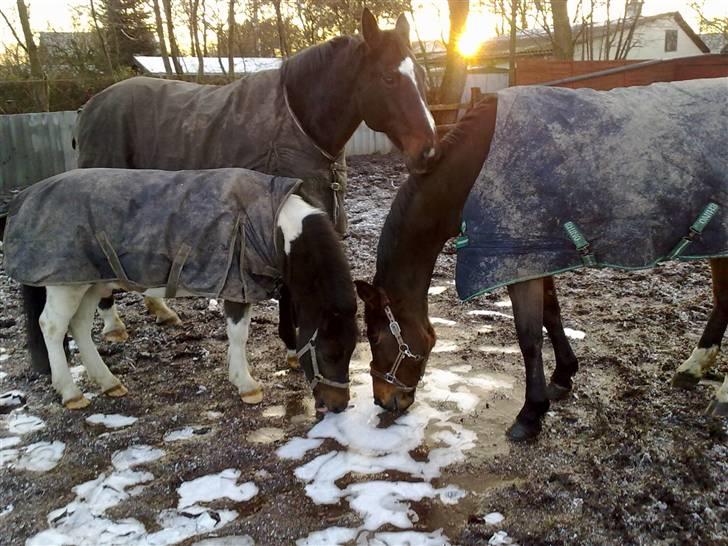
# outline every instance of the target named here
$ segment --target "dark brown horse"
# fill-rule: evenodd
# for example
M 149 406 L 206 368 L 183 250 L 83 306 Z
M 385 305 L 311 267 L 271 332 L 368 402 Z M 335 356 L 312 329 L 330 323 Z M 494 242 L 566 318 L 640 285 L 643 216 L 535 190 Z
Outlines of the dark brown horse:
M 425 82 L 422 69 L 416 64 L 409 42 L 409 24 L 402 14 L 393 30 L 380 30 L 372 13 L 365 9 L 361 18 L 362 36 L 339 37 L 305 50 L 286 60 L 280 69 L 255 73 L 222 87 L 148 78 L 135 78 L 118 83 L 92 98 L 82 111 L 78 125 L 79 167 L 143 168 L 173 170 L 243 167 L 270 174 L 304 179 L 303 196 L 327 212 L 341 234 L 347 229 L 343 197 L 346 186 L 345 144 L 363 120 L 372 129 L 386 133 L 395 145 L 404 152 L 409 170 L 424 171 L 437 156 L 435 126 L 425 102 Z M 295 332 L 289 294 L 284 291 L 281 296 L 281 336 L 289 349 L 289 362 L 295 363 Z M 100 308 L 105 323 L 104 335 L 111 340 L 124 340 L 128 336 L 110 297 L 102 301 Z M 160 323 L 179 324 L 179 317 L 158 298 L 144 299 Z
M 388 410 L 404 410 L 413 403 L 416 387 L 424 372 L 427 359 L 435 343 L 435 334 L 428 317 L 427 293 L 436 259 L 447 240 L 459 234 L 463 205 L 487 158 L 495 128 L 497 100 L 495 96 L 485 99 L 465 115 L 455 128 L 443 138 L 441 145 L 442 158 L 428 174 L 412 174 L 398 192 L 386 221 L 379 241 L 376 272 L 373 285 L 356 280 L 358 294 L 365 303 L 365 319 L 373 356 L 371 367 L 375 402 Z M 518 340 L 526 366 L 526 400 L 507 436 L 514 441 L 536 438 L 541 429 L 541 419 L 549 407 L 549 401 L 562 399 L 569 395 L 578 364 L 564 331 L 553 277 L 543 277 L 507 286 L 513 307 Z M 689 359 L 680 366 L 673 383 L 682 386 L 696 384 L 714 363 L 728 322 L 728 259 L 715 259 L 711 261 L 714 295 L 714 308 L 701 340 Z M 545 379 L 542 357 L 542 343 L 544 326 L 554 347 L 556 367 L 548 384 Z M 728 414 L 728 378 L 708 410 L 716 415 Z

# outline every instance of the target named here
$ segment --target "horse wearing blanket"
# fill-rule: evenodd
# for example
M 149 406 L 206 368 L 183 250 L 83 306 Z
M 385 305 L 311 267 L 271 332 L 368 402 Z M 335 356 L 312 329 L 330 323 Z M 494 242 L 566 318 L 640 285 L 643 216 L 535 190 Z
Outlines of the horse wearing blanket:
M 62 345 L 69 327 L 89 375 L 109 396 L 123 396 L 128 391 L 104 364 L 91 338 L 92 319 L 99 300 L 118 288 L 164 297 L 193 296 L 223 298 L 229 342 L 229 376 L 245 403 L 259 403 L 263 395 L 259 384 L 250 376 L 245 348 L 253 303 L 275 296 L 281 284 L 288 287 L 299 319 L 298 354 L 312 386 L 318 411 L 342 411 L 348 403 L 348 363 L 356 342 L 356 304 L 349 269 L 336 234 L 327 216 L 300 197 L 302 180 L 271 176 L 243 169 L 221 169 L 202 171 L 166 171 L 107 169 L 81 169 L 60 174 L 29 187 L 11 203 L 4 243 L 5 267 L 8 275 L 24 285 L 29 349 L 37 359 L 49 358 L 53 385 L 68 408 L 83 408 L 89 403 L 72 380 Z
M 537 436 L 550 401 L 567 397 L 578 365 L 563 328 L 553 275 L 580 267 L 649 268 L 666 260 L 710 259 L 713 278 L 714 309 L 696 350 L 680 367 L 673 382 L 680 386 L 693 386 L 714 366 L 728 318 L 728 78 L 657 84 L 604 92 L 543 87 L 509 88 L 481 102 L 442 141 L 442 161 L 428 174 L 411 176 L 398 192 L 380 238 L 374 286 L 357 281 L 357 290 L 364 301 L 368 336 L 372 347 L 375 400 L 389 410 L 409 407 L 436 337 L 427 315 L 427 289 L 438 253 L 449 238 L 458 234 L 457 290 L 462 299 L 472 298 L 501 286 L 509 286 L 519 343 L 526 365 L 526 401 L 508 435 L 512 440 L 523 440 Z M 557 364 L 548 387 L 545 381 L 541 351 L 544 326 L 553 344 Z M 707 410 L 716 415 L 728 414 L 728 378 Z
M 341 234 L 347 230 L 344 197 L 346 186 L 345 144 L 363 120 L 373 130 L 385 132 L 405 156 L 410 170 L 423 171 L 436 157 L 436 136 L 434 123 L 424 101 L 425 91 L 424 73 L 414 59 L 409 40 L 409 24 L 402 14 L 393 30 L 380 30 L 373 15 L 365 8 L 362 17 L 362 35 L 336 38 L 305 50 L 284 61 L 282 68 L 249 74 L 223 87 L 143 77 L 121 81 L 93 97 L 84 107 L 78 121 L 79 168 L 102 167 L 173 170 L 242 167 L 270 174 L 303 178 L 301 195 L 327 212 Z M 280 333 L 289 350 L 289 362 L 294 365 L 295 336 L 287 291 L 282 291 Z M 104 333 L 109 339 L 124 340 L 128 334 L 109 298 L 100 306 L 105 323 Z M 180 323 L 178 316 L 159 299 L 144 300 L 161 323 Z

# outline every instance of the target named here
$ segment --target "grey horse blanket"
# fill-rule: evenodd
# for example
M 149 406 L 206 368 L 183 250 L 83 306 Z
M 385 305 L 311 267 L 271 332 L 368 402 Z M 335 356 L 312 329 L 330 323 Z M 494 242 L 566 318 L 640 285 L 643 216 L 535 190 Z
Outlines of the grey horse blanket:
M 346 218 L 343 199 L 346 187 L 346 167 L 343 153 L 337 158 L 326 156 L 304 132 L 288 106 L 280 70 L 269 70 L 248 75 L 225 86 L 207 85 L 145 77 L 137 77 L 115 84 L 91 98 L 81 111 L 76 129 L 79 152 L 78 166 L 82 168 L 101 167 L 177 170 L 191 170 L 230 167 L 242 167 L 274 175 L 303 179 L 302 196 L 326 210 L 340 234 L 346 231 Z
M 282 256 L 276 239 L 278 214 L 284 200 L 299 187 L 301 180 L 267 175 L 243 169 L 232 168 L 201 171 L 176 171 L 105 169 L 77 169 L 51 177 L 26 189 L 11 203 L 4 242 L 5 268 L 8 275 L 21 283 L 35 286 L 116 282 L 135 290 L 165 287 L 170 298 L 178 290 L 194 295 L 251 303 L 269 298 L 276 292 L 282 278 Z
M 463 210 L 463 234 L 459 240 L 456 276 L 458 295 L 465 300 L 504 285 L 588 266 L 630 269 L 649 268 L 666 259 L 693 259 L 728 255 L 728 78 L 663 83 L 604 91 L 542 87 L 517 87 L 499 91 L 496 130 L 489 154 Z

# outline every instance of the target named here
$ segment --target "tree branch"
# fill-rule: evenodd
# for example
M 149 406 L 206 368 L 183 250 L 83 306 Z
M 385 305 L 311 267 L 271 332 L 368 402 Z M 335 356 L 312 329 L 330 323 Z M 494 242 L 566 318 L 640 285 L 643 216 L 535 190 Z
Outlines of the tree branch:
M 6 23 L 13 35 L 20 47 L 27 53 L 27 47 L 18 35 L 8 18 L 3 12 L 4 11 L 0 10 L 0 14 Z

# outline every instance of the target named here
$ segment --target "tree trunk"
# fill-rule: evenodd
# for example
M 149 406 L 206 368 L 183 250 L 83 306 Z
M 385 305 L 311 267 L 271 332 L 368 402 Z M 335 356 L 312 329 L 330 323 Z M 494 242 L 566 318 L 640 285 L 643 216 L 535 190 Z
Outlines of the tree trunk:
M 191 0 L 190 5 L 190 27 L 192 43 L 192 47 L 198 61 L 197 75 L 199 80 L 204 74 L 204 60 L 199 38 L 199 26 L 198 22 L 199 6 L 199 0 Z
M 573 60 L 574 52 L 574 48 L 570 20 L 568 12 L 567 0 L 550 0 L 553 20 L 553 45 L 554 55 L 557 59 L 566 60 Z
M 23 0 L 17 0 L 17 6 L 22 29 L 25 40 L 26 48 L 29 60 L 32 80 L 37 80 L 32 84 L 34 102 L 38 111 L 49 112 L 49 100 L 47 82 L 39 57 L 37 47 L 34 41 L 30 27 L 28 11 L 26 6 Z
M 439 91 L 439 102 L 444 103 L 460 103 L 467 75 L 467 60 L 458 53 L 457 46 L 458 40 L 465 27 L 469 11 L 469 0 L 448 0 L 449 10 L 450 28 L 447 49 L 447 57 L 445 70 Z M 434 113 L 436 123 L 440 124 L 455 123 L 457 119 L 458 111 L 443 111 Z
M 159 5 L 159 0 L 153 0 L 153 8 L 155 19 L 156 30 L 158 37 L 160 46 L 160 50 L 166 74 L 172 75 L 172 70 L 165 40 L 164 28 Z
M 509 86 L 513 86 L 516 85 L 516 56 L 517 34 L 518 0 L 512 0 L 511 4 L 510 23 L 509 50 Z
M 279 38 L 279 42 L 282 56 L 286 57 L 290 57 L 290 52 L 288 48 L 285 31 L 280 6 L 282 0 L 273 0 L 276 16 L 277 27 Z
M 228 50 L 228 72 L 231 79 L 235 75 L 233 50 L 235 31 L 235 14 L 234 10 L 235 4 L 235 0 L 229 0 L 228 11 L 228 44 L 227 42 Z
M 162 0 L 164 10 L 165 14 L 167 27 L 170 50 L 170 54 L 172 58 L 172 63 L 174 67 L 176 74 L 181 75 L 184 73 L 179 60 L 180 53 L 177 44 L 174 32 L 174 23 L 172 13 L 172 8 L 171 4 L 172 0 Z

